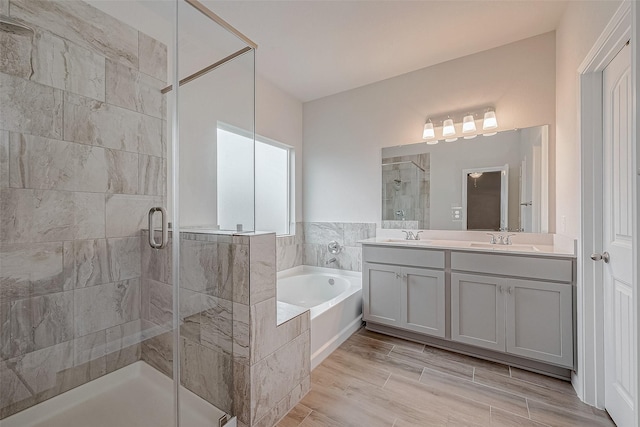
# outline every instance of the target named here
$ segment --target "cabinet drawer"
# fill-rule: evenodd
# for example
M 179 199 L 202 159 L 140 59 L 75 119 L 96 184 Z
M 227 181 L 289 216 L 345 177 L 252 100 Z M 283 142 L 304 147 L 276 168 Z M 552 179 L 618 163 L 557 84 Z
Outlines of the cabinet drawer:
M 419 248 L 402 248 L 386 246 L 387 247 L 363 245 L 363 261 L 367 262 L 420 267 L 440 269 L 444 269 L 445 265 L 445 260 L 444 251 Z
M 512 276 L 571 283 L 573 279 L 573 268 L 572 261 L 559 259 L 502 255 L 493 253 L 489 254 L 483 254 L 463 252 L 451 252 L 451 270 L 473 272 L 497 275 Z

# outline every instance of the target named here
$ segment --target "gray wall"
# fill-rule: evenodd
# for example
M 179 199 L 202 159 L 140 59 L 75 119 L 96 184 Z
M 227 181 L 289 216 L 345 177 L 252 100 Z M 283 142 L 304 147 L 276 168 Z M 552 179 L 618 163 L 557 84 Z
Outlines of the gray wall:
M 35 38 L 0 32 L 0 346 L 1 418 L 140 359 L 141 258 L 140 233 L 148 207 L 165 204 L 165 101 L 160 92 L 166 81 L 166 47 L 146 35 L 81 2 L 49 2 L 10 0 L 10 15 L 36 29 Z

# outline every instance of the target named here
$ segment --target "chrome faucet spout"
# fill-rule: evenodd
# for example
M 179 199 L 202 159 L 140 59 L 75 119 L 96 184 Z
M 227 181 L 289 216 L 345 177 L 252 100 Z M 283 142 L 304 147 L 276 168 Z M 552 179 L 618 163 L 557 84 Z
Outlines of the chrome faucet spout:
M 327 263 L 324 264 L 329 264 L 337 261 L 338 260 L 334 257 L 332 258 L 325 262 Z

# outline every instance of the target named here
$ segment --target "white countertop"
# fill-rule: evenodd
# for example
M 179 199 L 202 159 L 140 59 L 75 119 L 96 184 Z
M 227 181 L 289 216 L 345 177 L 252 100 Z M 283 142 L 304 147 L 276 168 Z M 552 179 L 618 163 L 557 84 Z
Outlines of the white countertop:
M 439 249 L 497 253 L 526 255 L 533 256 L 575 257 L 574 251 L 568 250 L 567 246 L 554 245 L 552 240 L 549 242 L 539 242 L 528 243 L 519 241 L 511 245 L 491 244 L 486 241 L 456 240 L 437 239 L 423 238 L 421 235 L 421 240 L 405 240 L 401 238 L 385 236 L 381 236 L 358 241 L 364 245 L 378 245 L 402 247 L 419 247 L 427 249 Z

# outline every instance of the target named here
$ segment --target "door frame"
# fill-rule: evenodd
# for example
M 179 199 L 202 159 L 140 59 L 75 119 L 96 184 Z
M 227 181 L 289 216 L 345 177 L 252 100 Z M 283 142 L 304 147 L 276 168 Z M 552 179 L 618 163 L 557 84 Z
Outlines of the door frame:
M 501 172 L 500 219 L 500 228 L 508 229 L 508 225 L 509 183 L 509 163 L 501 166 L 464 169 L 462 171 L 462 222 L 463 230 L 467 230 L 467 196 L 467 177 L 470 173 L 477 172 L 483 173 L 488 172 Z
M 600 408 L 604 407 L 605 388 L 604 341 L 604 311 L 603 292 L 604 272 L 603 263 L 591 261 L 590 254 L 603 251 L 603 170 L 602 166 L 603 144 L 602 96 L 603 70 L 624 46 L 629 39 L 638 40 L 633 38 L 637 30 L 639 9 L 635 2 L 624 0 L 591 49 L 578 69 L 579 79 L 579 118 L 581 209 L 581 227 L 577 263 L 577 283 L 582 285 L 577 287 L 577 337 L 578 371 L 572 374 L 572 382 L 580 398 L 587 403 Z M 632 46 L 632 77 L 633 117 L 637 117 L 636 99 L 637 85 L 637 46 Z M 638 259 L 637 186 L 634 180 L 633 194 L 635 194 L 633 239 L 634 259 Z M 636 333 L 640 331 L 638 323 L 638 299 L 640 292 L 635 291 L 634 306 Z M 634 120 L 632 139 L 637 142 L 636 120 Z M 636 145 L 634 143 L 634 169 L 638 166 Z M 633 281 L 637 283 L 637 262 L 633 268 Z M 638 358 L 638 341 L 636 337 L 636 361 Z M 634 407 L 638 408 L 638 391 Z M 634 416 L 639 416 L 637 408 Z M 639 381 L 636 377 L 636 390 Z

